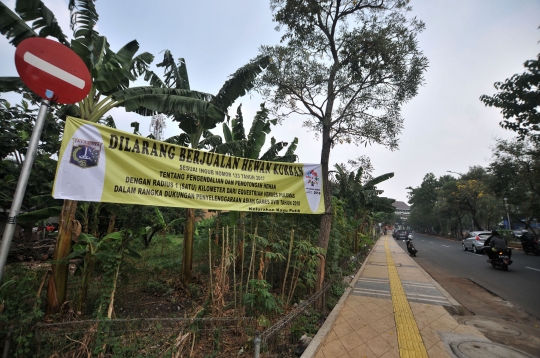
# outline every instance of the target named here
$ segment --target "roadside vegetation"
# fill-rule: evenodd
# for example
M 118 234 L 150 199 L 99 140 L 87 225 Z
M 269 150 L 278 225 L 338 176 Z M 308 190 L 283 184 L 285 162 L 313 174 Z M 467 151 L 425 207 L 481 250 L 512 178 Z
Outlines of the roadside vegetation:
M 394 150 L 402 124 L 400 107 L 417 94 L 427 63 L 415 40 L 424 23 L 404 16 L 411 9 L 401 0 L 339 2 L 271 1 L 277 23 L 285 29 L 283 46 L 262 47 L 260 56 L 233 72 L 216 95 L 191 90 L 186 62 L 166 51 L 157 67 L 162 67 L 162 78 L 152 66 L 154 56 L 146 52 L 138 53 L 139 44 L 135 39 L 118 50 L 111 49 L 106 37 L 97 32 L 98 15 L 93 0 L 70 0 L 72 40 L 62 32 L 52 12 L 40 1 L 18 1 L 14 12 L 0 1 L 0 30 L 14 46 L 30 36 L 50 36 L 74 50 L 89 67 L 93 83 L 89 96 L 77 104 L 51 106 L 18 221 L 21 227 L 8 255 L 9 265 L 0 286 L 0 342 L 11 342 L 11 354 L 16 357 L 35 356 L 75 357 L 102 356 L 234 356 L 252 347 L 255 330 L 263 331 L 326 286 L 330 289 L 288 327 L 293 344 L 303 335 L 313 335 L 346 288 L 346 281 L 357 269 L 380 234 L 380 226 L 394 223 L 392 199 L 383 197 L 377 185 L 393 177 L 393 172 L 376 176 L 368 158 L 360 157 L 331 167 L 329 160 L 331 149 L 340 143 L 368 144 L 377 143 Z M 147 116 L 163 114 L 179 125 L 179 134 L 165 140 L 169 143 L 246 158 L 295 163 L 295 149 L 302 144 L 297 138 L 266 139 L 274 124 L 286 119 L 281 110 L 308 115 L 307 127 L 320 136 L 325 209 L 324 215 L 216 212 L 188 209 L 53 200 L 50 196 L 62 130 L 67 115 L 115 127 L 109 110 L 118 107 Z M 11 103 L 0 97 L 0 205 L 4 219 L 9 209 L 40 100 L 16 77 L 1 77 L 0 92 L 15 92 L 21 95 L 20 103 Z M 268 108 L 263 103 L 247 131 L 240 106 L 229 125 L 228 109 L 250 90 L 258 90 L 267 98 Z M 58 232 L 34 231 L 34 227 L 44 226 L 48 218 L 60 216 Z M 137 79 L 144 79 L 148 85 L 134 88 L 129 85 Z M 223 138 L 212 132 L 219 124 L 223 126 Z M 296 96 L 313 90 L 318 93 L 312 98 Z
M 487 167 L 473 166 L 465 173 L 455 173 L 438 177 L 431 173 L 426 174 L 421 185 L 415 188 L 409 187 L 409 202 L 411 206 L 411 213 L 408 225 L 433 234 L 446 235 L 462 238 L 466 231 L 508 228 L 508 219 L 513 228 L 522 228 L 531 232 L 538 237 L 538 221 L 540 217 L 540 118 L 539 113 L 540 55 L 535 59 L 524 62 L 525 72 L 513 76 L 503 82 L 494 83 L 498 91 L 494 96 L 483 95 L 479 99 L 487 105 L 500 109 L 503 116 L 500 126 L 516 133 L 516 137 L 508 140 L 497 140 L 492 150 L 492 157 Z M 505 234 L 509 238 L 513 238 L 509 229 Z M 529 230 L 532 226 L 537 230 Z M 506 220 L 506 225 L 501 224 Z

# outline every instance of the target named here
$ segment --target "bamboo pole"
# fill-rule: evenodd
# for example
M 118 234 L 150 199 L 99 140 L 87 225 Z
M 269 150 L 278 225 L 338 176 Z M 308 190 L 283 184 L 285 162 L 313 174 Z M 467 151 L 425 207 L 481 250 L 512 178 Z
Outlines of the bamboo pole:
M 225 250 L 226 254 L 225 259 L 226 263 L 226 268 L 227 270 L 230 265 L 230 261 L 229 250 L 230 244 L 229 246 L 230 236 L 229 231 L 230 229 L 228 225 L 226 227 L 226 237 Z
M 221 281 L 223 281 L 218 284 L 222 287 L 223 287 L 224 270 L 225 246 L 225 227 L 222 227 L 222 236 L 221 241 L 222 241 L 221 260 Z
M 241 265 L 241 269 L 240 286 L 240 292 L 244 291 L 243 290 L 243 285 L 244 267 L 244 255 L 242 255 Z M 242 241 L 242 245 L 245 245 L 245 225 L 243 225 L 243 231 L 242 235 L 243 237 Z M 242 302 L 242 296 L 240 296 L 240 302 Z
M 246 293 L 248 292 L 249 286 L 249 281 L 251 273 L 251 271 L 253 266 L 253 274 L 255 274 L 254 271 L 254 263 L 255 255 L 256 241 L 257 231 L 257 227 L 256 225 L 255 230 L 253 236 L 252 246 L 252 250 L 251 254 L 249 270 L 248 271 L 248 275 L 246 283 Z
M 283 302 L 285 292 L 287 277 L 289 269 L 293 246 L 294 234 L 294 229 L 291 229 L 290 242 L 286 267 L 283 284 L 282 293 L 281 298 Z
M 237 290 L 236 283 L 236 258 L 234 254 L 236 245 L 236 230 L 235 232 L 236 226 L 233 226 L 233 241 L 232 245 L 233 251 L 232 249 L 233 255 L 233 274 L 234 300 L 234 304 L 235 310 L 236 312 L 237 305 L 236 288 Z
M 210 285 L 210 291 L 212 303 L 214 302 L 213 290 L 212 277 L 212 273 L 213 267 L 212 263 L 211 244 L 212 240 L 211 239 L 211 229 L 209 229 L 209 253 L 209 267 Z

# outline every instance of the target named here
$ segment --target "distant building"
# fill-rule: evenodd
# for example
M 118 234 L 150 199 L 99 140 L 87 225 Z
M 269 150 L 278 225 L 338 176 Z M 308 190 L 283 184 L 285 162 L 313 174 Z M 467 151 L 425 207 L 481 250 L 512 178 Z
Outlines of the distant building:
M 396 201 L 392 204 L 395 208 L 395 212 L 397 216 L 398 215 L 403 222 L 407 221 L 408 217 L 410 214 L 410 206 L 404 202 L 400 201 Z

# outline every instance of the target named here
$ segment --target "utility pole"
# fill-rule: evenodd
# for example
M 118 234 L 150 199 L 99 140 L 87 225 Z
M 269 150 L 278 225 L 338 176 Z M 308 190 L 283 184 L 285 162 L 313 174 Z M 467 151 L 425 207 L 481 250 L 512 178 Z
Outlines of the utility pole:
M 506 196 L 504 199 L 506 209 L 508 224 L 508 229 L 511 230 L 511 226 L 509 214 L 507 200 Z

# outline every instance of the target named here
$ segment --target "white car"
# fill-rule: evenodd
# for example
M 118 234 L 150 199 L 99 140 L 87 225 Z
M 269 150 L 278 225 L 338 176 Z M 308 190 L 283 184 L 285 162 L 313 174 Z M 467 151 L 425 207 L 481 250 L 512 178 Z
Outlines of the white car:
M 482 252 L 484 249 L 484 243 L 491 235 L 491 231 L 474 231 L 469 233 L 469 234 L 462 242 L 462 244 L 464 251 L 472 250 L 475 253 Z

